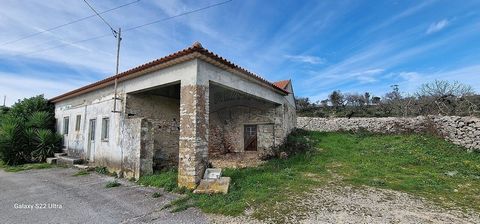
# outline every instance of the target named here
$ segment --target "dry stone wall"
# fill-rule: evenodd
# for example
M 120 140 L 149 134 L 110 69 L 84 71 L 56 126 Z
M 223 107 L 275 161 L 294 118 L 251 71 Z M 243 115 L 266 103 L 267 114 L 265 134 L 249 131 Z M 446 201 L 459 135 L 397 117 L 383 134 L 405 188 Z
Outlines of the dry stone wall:
M 469 150 L 473 150 L 480 151 L 480 119 L 475 117 L 441 116 L 430 116 L 426 117 L 420 116 L 418 117 L 407 117 L 363 118 L 329 118 L 297 117 L 297 128 L 315 131 L 329 132 L 336 131 L 353 131 L 364 130 L 379 133 L 383 133 L 428 132 L 436 132 L 448 140 L 455 144 L 463 146 Z

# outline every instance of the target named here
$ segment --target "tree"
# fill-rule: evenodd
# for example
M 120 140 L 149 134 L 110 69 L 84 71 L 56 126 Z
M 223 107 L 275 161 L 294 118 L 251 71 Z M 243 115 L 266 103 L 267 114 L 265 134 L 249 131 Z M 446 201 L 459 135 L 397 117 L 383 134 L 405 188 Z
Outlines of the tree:
M 345 101 L 344 96 L 339 90 L 334 90 L 329 96 L 329 101 L 331 102 L 332 106 L 336 108 L 337 109 L 342 106 L 343 106 Z
M 364 94 L 364 98 L 366 103 L 366 105 L 370 105 L 370 96 L 371 96 L 369 92 L 365 92 Z
M 295 100 L 297 108 L 298 109 L 300 110 L 310 108 L 308 107 L 312 106 L 308 97 L 298 97 L 300 98 L 295 98 Z
M 444 80 L 435 80 L 434 82 L 422 84 L 416 94 L 417 96 L 422 97 L 436 97 L 438 98 L 448 96 L 462 97 L 467 96 L 474 95 L 474 90 L 470 85 L 462 84 L 457 81 L 451 82 Z
M 328 99 L 325 99 L 320 101 L 320 106 L 324 108 L 327 108 L 328 106 L 328 101 L 329 103 Z
M 11 109 L 4 115 L 0 124 L 0 160 L 9 165 L 17 165 L 30 162 L 37 162 L 44 161 L 46 157 L 51 156 L 61 148 L 62 136 L 54 132 L 54 113 L 53 106 L 41 95 L 20 101 L 13 105 Z
M 457 81 L 450 82 L 445 80 L 435 80 L 433 82 L 422 84 L 416 93 L 420 107 L 420 114 L 431 114 L 454 115 L 471 115 L 478 112 L 477 106 L 467 99 L 475 94 L 471 85 L 462 84 Z
M 381 102 L 381 98 L 376 96 L 374 96 L 373 98 L 372 96 L 371 104 L 376 105 L 377 105 Z

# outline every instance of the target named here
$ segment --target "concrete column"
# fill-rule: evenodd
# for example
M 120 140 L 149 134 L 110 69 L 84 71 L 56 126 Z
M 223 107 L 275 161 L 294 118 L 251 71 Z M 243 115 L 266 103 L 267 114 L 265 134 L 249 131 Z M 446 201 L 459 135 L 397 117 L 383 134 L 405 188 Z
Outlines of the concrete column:
M 208 82 L 204 84 L 191 84 L 187 82 L 181 82 L 180 99 L 180 126 L 179 149 L 178 183 L 179 187 L 185 187 L 189 189 L 194 189 L 202 178 L 205 169 L 208 162 L 208 137 L 209 115 L 209 86 Z

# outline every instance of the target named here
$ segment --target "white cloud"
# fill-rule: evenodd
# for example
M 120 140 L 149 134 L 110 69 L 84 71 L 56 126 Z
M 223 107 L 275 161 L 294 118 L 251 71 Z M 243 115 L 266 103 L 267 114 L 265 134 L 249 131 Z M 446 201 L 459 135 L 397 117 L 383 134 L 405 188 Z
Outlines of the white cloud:
M 446 19 L 444 19 L 437 22 L 432 23 L 426 31 L 426 34 L 429 34 L 437 32 L 443 29 L 448 26 L 450 22 Z
M 44 94 L 46 98 L 50 98 L 60 94 L 80 87 L 90 82 L 86 80 L 62 79 L 55 79 L 57 80 L 42 78 L 42 74 L 37 77 L 30 77 L 22 74 L 0 73 L 0 87 L 1 85 L 0 94 L 1 98 L 3 101 L 3 96 L 7 96 L 6 106 L 10 106 L 18 100 L 16 99 L 21 99 L 34 96 L 35 95 Z
M 311 64 L 323 64 L 327 61 L 323 58 L 317 57 L 318 56 L 300 55 L 285 55 L 286 58 L 291 60 L 294 61 Z

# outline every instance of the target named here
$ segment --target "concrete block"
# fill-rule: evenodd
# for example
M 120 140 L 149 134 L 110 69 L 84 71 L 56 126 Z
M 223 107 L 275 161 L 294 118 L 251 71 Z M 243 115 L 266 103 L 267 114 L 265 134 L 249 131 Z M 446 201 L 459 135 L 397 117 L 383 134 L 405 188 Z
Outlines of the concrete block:
M 47 158 L 46 161 L 48 164 L 56 164 L 57 162 L 57 158 Z
M 54 153 L 54 157 L 57 158 L 58 158 L 62 156 L 67 156 L 67 153 L 61 152 L 63 153 Z
M 94 170 L 94 167 L 87 166 L 87 165 L 76 164 L 74 165 L 73 166 L 73 167 L 84 170 L 90 171 Z
M 215 194 L 219 193 L 226 194 L 228 193 L 228 190 L 231 179 L 230 177 L 221 177 L 218 179 L 202 179 L 199 184 L 197 188 L 193 191 L 193 193 L 200 194 Z
M 75 165 L 76 164 L 80 164 L 84 161 L 82 159 L 73 157 L 63 156 L 61 156 L 57 158 L 57 164 L 70 166 L 71 167 Z
M 207 168 L 204 174 L 203 180 L 204 179 L 218 179 L 220 178 L 222 173 L 222 169 L 218 168 Z

